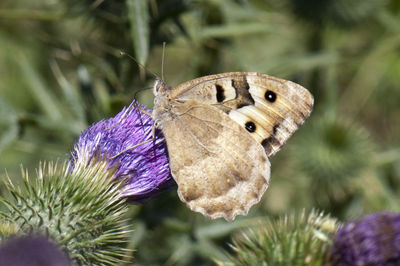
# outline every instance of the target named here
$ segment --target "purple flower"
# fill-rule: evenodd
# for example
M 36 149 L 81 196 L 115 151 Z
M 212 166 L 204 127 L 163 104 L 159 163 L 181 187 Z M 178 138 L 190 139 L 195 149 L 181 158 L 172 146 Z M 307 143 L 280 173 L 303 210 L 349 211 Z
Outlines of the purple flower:
M 348 265 L 357 266 L 372 265 L 376 266 L 383 265 L 400 265 L 400 214 L 388 212 L 383 212 L 369 215 L 357 222 L 352 222 L 347 224 L 338 231 L 335 237 L 331 256 L 333 265 Z
M 29 235 L 31 236 L 22 236 L 11 238 L 4 242 L 0 248 L 0 265 L 24 266 L 28 265 L 33 266 L 68 266 L 72 265 L 68 257 L 54 244 L 45 236 Z
M 163 136 L 159 130 L 155 130 L 155 140 L 152 133 L 154 120 L 144 112 L 151 113 L 151 110 L 145 109 L 145 107 L 134 102 L 127 108 L 125 108 L 118 114 L 112 118 L 98 122 L 87 129 L 82 133 L 74 147 L 70 161 L 72 169 L 78 165 L 85 167 L 92 165 L 99 161 L 106 161 L 112 178 L 123 178 L 125 182 L 122 191 L 123 195 L 134 201 L 142 201 L 174 185 L 175 183 L 170 174 L 168 159 L 165 141 Z

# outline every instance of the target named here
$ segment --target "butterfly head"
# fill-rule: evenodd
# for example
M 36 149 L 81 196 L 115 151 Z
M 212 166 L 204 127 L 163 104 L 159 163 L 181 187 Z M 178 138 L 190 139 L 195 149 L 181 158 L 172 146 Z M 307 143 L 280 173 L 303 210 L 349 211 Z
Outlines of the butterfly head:
M 152 114 L 153 119 L 155 120 L 155 124 L 157 128 L 161 128 L 161 121 L 165 120 L 168 115 L 171 106 L 170 104 L 169 93 L 171 89 L 165 82 L 165 81 L 159 78 L 157 78 L 153 86 L 153 92 L 155 97 L 154 100 L 154 108 Z
M 153 94 L 156 96 L 166 96 L 170 90 L 171 88 L 167 85 L 165 81 L 159 78 L 157 78 L 153 86 Z

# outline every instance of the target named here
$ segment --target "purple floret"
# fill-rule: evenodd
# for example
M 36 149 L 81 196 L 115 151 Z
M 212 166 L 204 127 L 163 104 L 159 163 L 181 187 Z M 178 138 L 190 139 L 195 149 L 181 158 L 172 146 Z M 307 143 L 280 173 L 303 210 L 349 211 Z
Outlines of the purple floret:
M 175 183 L 170 174 L 167 152 L 165 140 L 160 130 L 155 130 L 155 139 L 152 141 L 153 119 L 146 114 L 142 110 L 150 114 L 151 110 L 146 109 L 145 107 L 134 102 L 127 108 L 124 108 L 121 112 L 114 117 L 94 124 L 83 132 L 75 144 L 71 159 L 71 166 L 74 167 L 80 160 L 84 160 L 86 165 L 94 161 L 103 160 L 108 161 L 108 169 L 113 172 L 113 178 L 124 178 L 124 186 L 122 190 L 123 195 L 134 201 L 142 201 L 174 185 Z M 142 143 L 147 140 L 150 142 Z
M 332 251 L 332 259 L 333 265 L 352 265 L 356 266 L 373 265 L 379 266 L 400 265 L 400 214 L 396 214 L 388 211 L 369 215 L 357 222 L 353 222 L 349 223 L 340 229 L 336 234 Z
M 24 236 L 14 237 L 2 242 L 0 249 L 0 265 L 17 266 L 27 266 L 25 265 L 34 266 L 71 266 L 72 264 L 66 254 L 59 249 L 51 240 L 44 236 L 34 235 Z

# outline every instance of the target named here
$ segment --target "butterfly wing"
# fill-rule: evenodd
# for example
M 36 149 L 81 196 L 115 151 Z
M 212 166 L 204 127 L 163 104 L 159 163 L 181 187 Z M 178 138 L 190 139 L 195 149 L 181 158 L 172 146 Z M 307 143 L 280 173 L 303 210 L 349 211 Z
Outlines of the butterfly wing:
M 304 122 L 312 111 L 314 99 L 308 90 L 298 84 L 263 74 L 252 72 L 232 72 L 202 77 L 181 84 L 172 90 L 170 96 L 180 101 L 185 102 L 189 100 L 195 100 L 212 105 L 226 113 L 235 121 L 248 131 L 258 143 L 262 144 L 268 156 L 274 155 L 287 140 Z
M 169 119 L 163 120 L 161 126 L 167 142 L 171 172 L 178 185 L 178 192 L 180 199 L 184 202 L 193 210 L 213 219 L 222 217 L 228 220 L 233 220 L 237 214 L 245 215 L 251 206 L 258 202 L 268 186 L 270 175 L 270 163 L 261 145 L 241 126 L 235 122 L 225 113 L 216 107 L 194 100 L 189 100 L 184 103 L 171 106 Z

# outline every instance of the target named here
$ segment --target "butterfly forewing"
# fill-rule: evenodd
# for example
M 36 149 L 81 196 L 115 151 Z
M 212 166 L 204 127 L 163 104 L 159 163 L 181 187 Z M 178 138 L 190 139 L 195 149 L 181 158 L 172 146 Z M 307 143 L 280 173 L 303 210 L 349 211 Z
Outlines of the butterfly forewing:
M 274 155 L 292 134 L 301 126 L 312 111 L 313 103 L 313 97 L 305 88 L 293 82 L 254 72 L 233 72 L 208 76 L 192 80 L 184 83 L 178 86 L 171 92 L 171 96 L 180 100 L 185 101 L 192 99 L 213 105 L 226 113 L 235 121 L 244 127 L 264 148 L 268 156 Z

